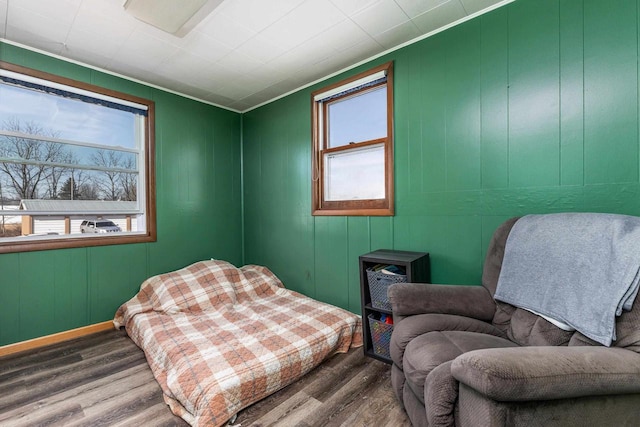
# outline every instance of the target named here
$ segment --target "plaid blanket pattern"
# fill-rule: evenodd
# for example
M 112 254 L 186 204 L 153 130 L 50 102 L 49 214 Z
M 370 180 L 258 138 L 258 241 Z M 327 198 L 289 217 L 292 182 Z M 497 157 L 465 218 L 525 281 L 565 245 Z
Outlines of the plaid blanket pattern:
M 115 327 L 124 326 L 135 343 L 144 350 L 148 362 L 163 391 L 165 401 L 174 413 L 195 426 L 222 426 L 238 411 L 295 381 L 331 355 L 362 345 L 362 325 L 359 317 L 345 310 L 317 301 L 285 288 L 275 275 L 265 267 L 251 265 L 237 268 L 225 261 L 201 261 L 180 270 L 147 279 L 141 286 L 139 293 L 117 310 L 114 320 Z

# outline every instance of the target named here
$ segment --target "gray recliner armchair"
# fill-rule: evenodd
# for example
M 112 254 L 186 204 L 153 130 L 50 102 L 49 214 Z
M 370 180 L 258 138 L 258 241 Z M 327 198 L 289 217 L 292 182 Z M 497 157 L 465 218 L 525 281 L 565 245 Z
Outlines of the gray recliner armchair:
M 599 344 L 577 331 L 564 331 L 540 316 L 494 299 L 508 235 L 518 218 L 514 218 L 502 224 L 495 232 L 489 246 L 483 270 L 482 286 L 395 284 L 389 287 L 388 293 L 394 316 L 394 328 L 390 344 L 393 390 L 415 426 L 640 426 L 640 302 L 636 301 L 631 310 L 616 318 L 615 326 L 617 337 L 610 348 Z

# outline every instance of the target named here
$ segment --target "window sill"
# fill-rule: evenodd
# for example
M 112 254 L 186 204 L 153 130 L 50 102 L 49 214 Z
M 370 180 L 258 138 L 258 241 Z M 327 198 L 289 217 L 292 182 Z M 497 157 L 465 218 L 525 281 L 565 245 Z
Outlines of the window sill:
M 0 254 L 7 253 L 25 252 L 46 250 L 87 247 L 141 243 L 156 242 L 156 232 L 137 233 L 133 232 L 115 236 L 81 236 L 83 237 L 49 238 L 29 239 L 28 237 L 21 241 L 17 238 L 0 245 Z
M 383 209 L 317 209 L 312 212 L 312 216 L 394 216 L 394 210 L 385 208 Z

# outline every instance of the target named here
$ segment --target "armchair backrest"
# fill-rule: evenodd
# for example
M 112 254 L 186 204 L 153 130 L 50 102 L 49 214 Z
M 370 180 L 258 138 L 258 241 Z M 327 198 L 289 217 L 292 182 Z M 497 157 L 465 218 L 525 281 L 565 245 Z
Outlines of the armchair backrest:
M 504 332 L 509 339 L 521 345 L 601 345 L 586 337 L 579 332 L 570 332 L 564 331 L 552 325 L 541 318 L 529 312 L 501 302 L 496 302 L 496 313 L 492 323 L 498 328 Z M 486 288 L 492 296 L 495 294 L 504 256 L 506 242 L 510 232 L 519 217 L 509 219 L 500 225 L 494 233 L 488 247 L 483 269 L 482 286 Z M 616 332 L 617 338 L 611 346 L 626 348 L 640 354 L 640 295 L 636 301 L 631 311 L 625 311 L 616 321 Z
M 492 323 L 497 328 L 503 332 L 508 339 L 522 346 L 537 345 L 567 345 L 573 333 L 561 330 L 540 317 L 530 312 L 496 300 L 496 311 Z M 507 220 L 498 227 L 493 235 L 488 248 L 483 269 L 482 285 L 488 290 L 492 297 L 495 293 L 503 261 L 507 239 L 511 230 L 520 217 L 515 217 Z
M 483 268 L 482 282 L 482 286 L 488 290 L 492 297 L 495 293 L 502 264 L 507 238 L 512 228 L 519 217 L 514 217 L 506 221 L 499 226 L 494 233 L 488 247 Z
M 612 343 L 612 347 L 618 347 L 627 349 L 640 354 L 640 294 L 635 300 L 633 307 L 630 311 L 623 311 L 621 315 L 616 320 L 616 340 Z M 579 334 L 577 331 L 574 335 Z

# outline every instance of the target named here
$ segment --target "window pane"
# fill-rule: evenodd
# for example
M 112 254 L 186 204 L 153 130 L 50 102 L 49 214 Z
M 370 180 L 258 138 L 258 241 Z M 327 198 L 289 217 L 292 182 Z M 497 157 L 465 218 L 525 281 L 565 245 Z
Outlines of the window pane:
M 360 142 L 387 137 L 387 109 L 386 86 L 382 86 L 373 90 L 355 95 L 329 104 L 328 109 L 329 147 L 336 147 L 346 145 L 352 142 Z
M 0 129 L 0 159 L 40 163 L 44 163 L 52 165 L 76 165 L 80 169 L 122 169 L 134 172 L 138 171 L 137 153 L 104 147 L 85 146 L 72 144 L 54 140 L 47 140 L 36 134 L 39 138 L 31 138 L 24 134 L 15 134 L 3 135 Z
M 61 81 L 54 76 L 15 66 L 14 70 L 3 70 L 0 86 L 0 252 L 129 243 L 155 240 L 155 224 L 149 223 L 154 208 L 146 204 L 150 178 L 146 163 L 153 150 L 153 142 L 146 130 L 153 127 L 153 103 L 134 97 L 71 81 Z M 28 87 L 16 85 L 25 83 Z
M 24 200 L 35 200 L 66 201 L 70 200 L 117 201 L 129 201 L 136 202 L 138 198 L 138 173 L 112 169 L 98 170 L 87 170 L 37 164 L 0 162 L 0 203 L 11 204 L 18 204 Z M 83 204 L 79 204 L 73 208 L 82 212 Z
M 105 235 L 113 236 L 117 234 L 136 233 L 144 229 L 144 215 L 133 213 L 119 213 L 127 210 L 116 210 L 119 206 L 107 206 L 105 210 L 100 213 L 88 214 L 76 214 L 66 213 L 58 215 L 42 215 L 35 212 L 25 215 L 18 205 L 8 204 L 0 204 L 0 239 L 6 240 L 21 241 L 49 238 L 71 237 L 76 238 L 88 238 Z M 132 202 L 112 202 L 119 204 L 125 205 Z M 97 204 L 106 202 L 84 202 L 85 205 L 89 203 Z M 107 210 L 113 207 L 113 212 Z
M 373 146 L 325 155 L 325 201 L 385 199 L 385 162 L 384 143 Z
M 138 148 L 138 141 L 135 137 L 135 114 L 100 105 L 92 104 L 75 99 L 71 99 L 8 84 L 0 84 L 0 130 L 13 131 L 39 135 L 63 139 L 130 148 Z

